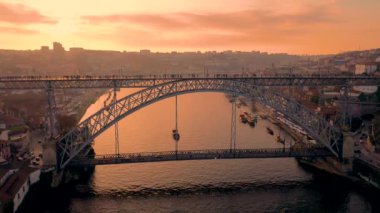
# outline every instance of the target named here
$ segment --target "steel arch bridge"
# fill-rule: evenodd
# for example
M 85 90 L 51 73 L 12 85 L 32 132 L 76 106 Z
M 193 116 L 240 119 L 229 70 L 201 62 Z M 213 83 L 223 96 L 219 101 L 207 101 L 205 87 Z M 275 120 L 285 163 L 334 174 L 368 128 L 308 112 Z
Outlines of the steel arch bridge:
M 59 170 L 64 168 L 76 157 L 84 154 L 89 146 L 95 138 L 117 122 L 142 108 L 159 101 L 173 96 L 190 93 L 201 92 L 220 92 L 243 96 L 251 98 L 283 114 L 290 120 L 299 125 L 319 143 L 325 145 L 336 157 L 341 157 L 342 151 L 343 139 L 341 131 L 311 110 L 303 106 L 296 101 L 286 97 L 270 89 L 262 87 L 257 87 L 254 83 L 235 79 L 181 79 L 152 86 L 134 93 L 118 100 L 101 109 L 80 123 L 69 132 L 59 139 L 57 143 L 57 169 Z

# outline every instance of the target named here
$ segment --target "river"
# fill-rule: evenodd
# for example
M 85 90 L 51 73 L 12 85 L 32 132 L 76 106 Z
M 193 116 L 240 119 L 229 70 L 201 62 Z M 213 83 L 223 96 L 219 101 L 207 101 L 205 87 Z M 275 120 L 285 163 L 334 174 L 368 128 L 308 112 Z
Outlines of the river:
M 34 212 L 151 212 L 380 212 L 379 204 L 372 196 L 336 178 L 313 172 L 300 166 L 295 159 L 246 159 L 222 160 L 213 160 L 151 163 L 97 166 L 90 181 L 75 187 L 69 187 L 55 191 L 50 195 L 41 195 L 41 201 L 26 205 Z M 231 104 L 223 93 L 196 93 L 178 97 L 179 105 L 179 131 L 181 135 L 179 147 L 182 150 L 230 148 L 230 140 Z M 167 151 L 175 149 L 171 133 L 175 124 L 174 97 L 153 104 L 134 113 L 119 122 L 120 152 L 140 152 Z M 292 139 L 266 120 L 259 120 L 255 128 L 237 121 L 237 148 L 260 148 L 283 147 L 275 141 L 275 136 L 267 134 L 266 127 L 271 126 L 276 135 L 281 134 L 289 144 Z M 114 129 L 110 128 L 96 139 L 94 148 L 97 154 L 109 154 L 114 152 Z M 85 117 L 99 110 L 108 95 L 105 94 L 87 110 Z M 137 90 L 131 89 L 122 89 L 117 96 L 122 97 Z M 238 113 L 249 109 L 246 107 L 239 107 Z

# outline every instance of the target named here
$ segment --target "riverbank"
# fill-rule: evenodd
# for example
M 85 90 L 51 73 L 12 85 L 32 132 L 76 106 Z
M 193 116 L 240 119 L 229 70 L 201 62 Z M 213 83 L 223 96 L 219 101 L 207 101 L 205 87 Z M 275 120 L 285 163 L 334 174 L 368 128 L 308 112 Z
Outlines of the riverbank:
M 311 168 L 315 171 L 323 172 L 343 179 L 358 186 L 366 188 L 374 188 L 371 190 L 380 191 L 380 184 L 377 180 L 379 176 L 377 176 L 374 179 L 370 170 L 368 173 L 368 168 L 364 168 L 365 172 L 359 173 L 363 170 L 363 166 L 359 167 L 356 163 L 356 167 L 352 166 L 351 172 L 343 172 L 343 166 L 340 161 L 333 157 L 328 157 L 326 158 L 316 158 L 312 159 L 302 158 L 298 158 L 297 161 L 300 165 Z M 276 117 L 276 113 L 260 105 L 255 107 L 260 109 L 260 116 L 264 117 L 284 131 L 289 135 L 296 141 L 301 142 L 308 142 L 307 138 L 298 131 L 293 128 L 291 128 L 286 124 Z M 379 171 L 373 171 L 371 172 L 379 173 Z

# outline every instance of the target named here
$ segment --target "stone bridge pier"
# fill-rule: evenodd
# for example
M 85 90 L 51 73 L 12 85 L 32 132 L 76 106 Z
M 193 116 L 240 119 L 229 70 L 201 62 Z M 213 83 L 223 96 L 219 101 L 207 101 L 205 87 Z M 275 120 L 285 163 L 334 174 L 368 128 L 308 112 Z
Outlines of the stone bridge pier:
M 342 167 L 342 171 L 346 173 L 351 173 L 353 170 L 354 152 L 354 136 L 351 132 L 345 131 L 343 131 L 343 138 L 344 144 L 343 142 L 342 159 L 341 165 Z

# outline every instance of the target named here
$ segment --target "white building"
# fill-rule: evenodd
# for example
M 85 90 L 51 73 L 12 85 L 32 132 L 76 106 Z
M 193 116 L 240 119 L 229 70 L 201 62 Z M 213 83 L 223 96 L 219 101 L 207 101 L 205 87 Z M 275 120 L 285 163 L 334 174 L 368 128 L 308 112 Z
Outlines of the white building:
M 365 63 L 359 63 L 355 65 L 355 74 L 370 74 L 376 72 L 378 68 L 378 64 L 374 62 L 367 62 Z
M 13 201 L 13 209 L 15 213 L 21 204 L 22 202 L 29 190 L 30 186 L 39 181 L 40 174 L 40 170 L 33 170 L 29 172 L 31 173 L 20 174 L 19 176 L 20 178 L 23 182 L 22 186 L 20 187 L 14 196 Z
M 352 88 L 356 91 L 357 91 L 367 94 L 372 94 L 376 92 L 377 92 L 378 87 L 376 86 L 355 86 Z

